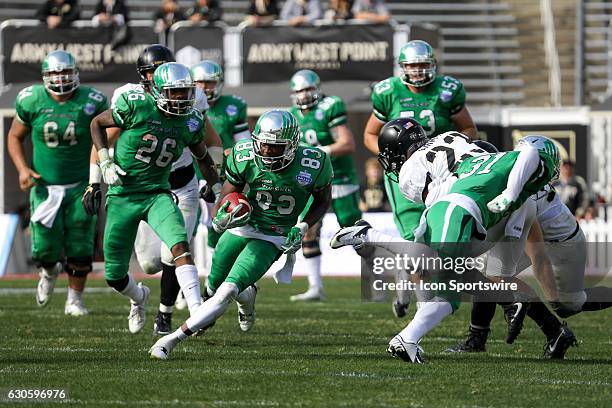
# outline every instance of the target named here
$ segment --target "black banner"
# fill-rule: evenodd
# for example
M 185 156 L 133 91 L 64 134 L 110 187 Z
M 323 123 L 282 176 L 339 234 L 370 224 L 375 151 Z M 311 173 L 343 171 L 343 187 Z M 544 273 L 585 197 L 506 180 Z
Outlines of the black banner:
M 202 24 L 194 24 L 181 22 L 173 25 L 170 32 L 168 45 L 173 49 L 177 61 L 190 67 L 203 60 L 211 60 L 216 62 L 223 66 L 224 51 L 223 47 L 224 31 L 221 26 L 217 26 Z
M 393 28 L 388 25 L 341 25 L 337 26 L 293 27 L 286 26 L 248 27 L 244 29 L 242 39 L 243 83 L 262 82 L 276 82 L 289 79 L 299 69 L 311 69 L 316 71 L 323 80 L 379 80 L 393 75 Z
M 159 42 L 158 36 L 153 30 L 152 26 L 130 26 L 131 34 L 131 40 L 128 44 L 119 47 L 115 50 L 111 50 L 112 29 L 104 27 L 90 27 L 57 29 L 49 30 L 44 24 L 37 26 L 19 26 L 6 25 L 2 31 L 2 39 L 4 83 L 38 82 L 41 78 L 41 63 L 45 56 L 53 50 L 61 49 L 70 52 L 75 58 L 79 66 L 81 81 L 98 83 L 107 82 L 136 82 L 138 78 L 135 66 L 139 53 L 148 45 Z

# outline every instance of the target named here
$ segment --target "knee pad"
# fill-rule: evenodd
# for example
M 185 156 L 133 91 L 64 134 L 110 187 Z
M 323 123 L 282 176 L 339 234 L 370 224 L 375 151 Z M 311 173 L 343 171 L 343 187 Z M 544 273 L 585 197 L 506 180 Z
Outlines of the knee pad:
M 583 306 L 586 301 L 587 296 L 584 290 L 579 292 L 574 292 L 570 293 L 566 292 L 559 292 L 559 301 L 566 307 L 576 312 L 581 311 Z
M 43 268 L 48 270 L 54 268 L 57 264 L 62 262 L 59 260 L 53 262 L 41 261 L 37 261 L 36 259 L 35 266 L 38 268 Z
M 120 279 L 116 280 L 110 280 L 106 279 L 107 284 L 118 292 L 121 293 L 127 286 L 129 282 L 129 275 L 126 275 L 126 276 Z
M 76 277 L 85 277 L 88 273 L 92 271 L 92 256 L 86 256 L 84 257 L 68 257 L 64 269 L 69 275 Z

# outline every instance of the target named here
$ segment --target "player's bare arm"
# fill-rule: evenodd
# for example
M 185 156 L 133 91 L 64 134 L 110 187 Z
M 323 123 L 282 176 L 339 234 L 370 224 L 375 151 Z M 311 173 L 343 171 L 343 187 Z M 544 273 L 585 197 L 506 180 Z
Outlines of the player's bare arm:
M 350 129 L 345 125 L 340 125 L 334 127 L 330 129 L 332 136 L 335 141 L 333 144 L 326 146 L 329 150 L 330 157 L 337 157 L 341 156 L 350 155 L 355 152 L 355 143 L 353 135 Z
M 199 167 L 205 180 L 206 180 L 208 186 L 214 186 L 220 183 L 218 174 L 215 168 L 215 162 L 212 157 L 206 145 L 206 140 L 204 140 L 198 144 L 194 146 L 189 146 L 193 156 L 197 159 Z
M 27 163 L 23 147 L 23 142 L 30 132 L 30 128 L 22 123 L 16 118 L 14 118 L 8 134 L 8 152 L 19 174 L 19 183 L 21 191 L 27 191 L 35 184 L 33 179 L 40 179 L 40 175 L 32 169 L 31 169 Z
M 451 117 L 451 119 L 457 130 L 461 133 L 467 136 L 472 140 L 478 139 L 478 133 L 477 128 L 468 110 L 467 106 L 464 106 L 461 110 Z
M 112 115 L 112 109 L 108 109 L 97 116 L 93 119 L 90 126 L 91 136 L 95 147 L 98 152 L 102 149 L 107 149 L 109 145 L 109 137 L 107 136 L 106 129 L 109 128 L 115 128 L 119 129 L 119 125 L 115 121 Z
M 364 132 L 364 144 L 367 149 L 374 154 L 378 155 L 379 151 L 378 146 L 378 136 L 380 131 L 385 124 L 377 118 L 374 114 L 371 114 L 366 125 Z
M 324 188 L 320 190 L 316 191 L 312 193 L 313 198 L 313 202 L 303 220 L 307 224 L 311 226 L 320 221 L 327 211 L 331 203 L 331 185 L 329 185 Z

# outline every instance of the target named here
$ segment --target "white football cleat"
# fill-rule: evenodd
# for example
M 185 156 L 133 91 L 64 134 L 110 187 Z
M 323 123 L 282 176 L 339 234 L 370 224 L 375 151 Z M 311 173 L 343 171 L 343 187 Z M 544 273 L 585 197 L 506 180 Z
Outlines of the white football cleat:
M 130 300 L 131 306 L 130 313 L 128 317 L 129 327 L 129 331 L 134 334 L 135 334 L 142 330 L 145 324 L 145 306 L 148 300 L 150 292 L 150 288 L 144 286 L 141 281 L 138 285 L 143 291 L 144 296 L 142 302 L 137 304 Z
M 402 339 L 400 335 L 396 335 L 389 343 L 387 350 L 393 357 L 399 357 L 404 361 L 412 363 L 423 364 L 424 362 L 422 355 L 424 352 L 422 348 L 418 344 L 410 342 L 406 342 Z
M 178 310 L 182 310 L 186 309 L 188 305 L 184 296 L 182 290 L 180 290 L 178 295 L 174 307 Z
M 238 297 L 242 302 L 237 302 L 239 315 L 238 320 L 240 328 L 243 332 L 247 332 L 251 329 L 255 322 L 255 303 L 257 292 L 257 285 L 251 285 L 241 293 L 240 293 Z
M 309 288 L 307 291 L 301 294 L 291 296 L 290 299 L 292 301 L 325 301 L 325 296 L 322 288 Z
M 344 246 L 352 246 L 357 250 L 364 248 L 367 231 L 373 227 L 365 220 L 358 220 L 353 226 L 342 228 L 337 232 L 335 233 L 330 242 L 330 246 L 334 249 L 340 248 Z
M 40 279 L 37 286 L 37 291 L 36 300 L 39 307 L 43 307 L 47 305 L 50 299 L 53 292 L 56 280 L 59 275 L 63 266 L 58 262 L 52 270 L 49 275 L 45 269 L 42 269 L 39 273 Z
M 84 316 L 89 314 L 88 310 L 80 299 L 76 299 L 71 301 L 67 300 L 65 306 L 65 315 L 76 316 L 76 317 L 80 316 Z
M 174 338 L 173 334 L 169 334 L 159 339 L 149 350 L 150 357 L 153 359 L 167 360 L 170 354 L 173 349 L 178 343 L 177 339 Z

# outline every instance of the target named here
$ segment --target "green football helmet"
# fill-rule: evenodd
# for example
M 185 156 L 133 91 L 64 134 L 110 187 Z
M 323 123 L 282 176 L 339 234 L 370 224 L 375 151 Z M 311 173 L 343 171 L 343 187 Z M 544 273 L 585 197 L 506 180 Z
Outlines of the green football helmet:
M 257 166 L 261 169 L 267 171 L 279 171 L 290 165 L 295 157 L 295 153 L 299 145 L 300 136 L 299 129 L 299 125 L 296 118 L 290 112 L 283 110 L 271 110 L 261 115 L 256 124 L 252 134 L 253 144 L 253 149 Z
M 554 172 L 552 180 L 556 180 L 559 176 L 560 170 L 560 152 L 555 142 L 551 139 L 541 135 L 528 135 L 518 141 L 515 150 L 519 151 L 529 146 L 547 154 L 552 159 L 554 166 Z
M 196 82 L 204 81 L 217 83 L 213 89 L 204 88 L 204 91 L 209 101 L 213 102 L 217 100 L 221 95 L 224 83 L 224 76 L 223 71 L 220 65 L 213 61 L 208 60 L 204 60 L 192 67 L 191 72 L 193 79 Z
M 68 52 L 61 50 L 57 50 L 49 53 L 44 59 L 42 63 L 42 74 L 44 87 L 51 93 L 57 95 L 65 95 L 71 93 L 79 87 L 79 75 L 77 63 L 73 56 Z
M 174 62 L 161 64 L 154 72 L 151 92 L 156 101 L 157 107 L 162 111 L 168 114 L 181 116 L 189 114 L 192 110 L 195 102 L 195 85 L 188 68 L 182 64 Z
M 420 40 L 414 40 L 408 42 L 401 48 L 399 56 L 399 64 L 403 72 L 402 80 L 406 85 L 410 85 L 416 87 L 422 87 L 427 85 L 434 81 L 436 74 L 436 61 L 432 47 L 427 42 Z
M 291 95 L 291 99 L 294 106 L 300 109 L 307 109 L 312 107 L 317 104 L 322 95 L 320 88 L 320 78 L 314 71 L 308 70 L 300 70 L 293 75 L 290 81 Z

